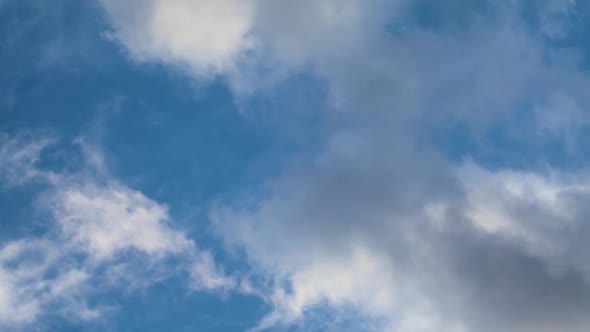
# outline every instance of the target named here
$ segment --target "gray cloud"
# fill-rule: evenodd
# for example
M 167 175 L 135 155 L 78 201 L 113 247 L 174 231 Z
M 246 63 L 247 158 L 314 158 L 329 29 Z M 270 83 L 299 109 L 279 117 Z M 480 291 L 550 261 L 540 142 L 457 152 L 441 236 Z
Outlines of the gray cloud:
M 428 136 L 433 131 L 445 132 L 456 123 L 464 124 L 473 134 L 483 136 L 497 125 L 511 132 L 516 143 L 543 145 L 541 131 L 548 130 L 563 140 L 577 141 L 577 126 L 586 122 L 588 76 L 579 70 L 576 51 L 550 47 L 546 39 L 554 40 L 568 31 L 563 16 L 574 15 L 572 2 L 548 1 L 536 7 L 540 25 L 530 28 L 519 14 L 526 5 L 524 1 L 482 2 L 482 8 L 472 8 L 458 30 L 453 27 L 454 13 L 463 1 L 453 1 L 445 10 L 436 30 L 410 18 L 411 4 L 376 1 L 339 4 L 329 0 L 299 3 L 247 1 L 251 13 L 239 34 L 257 40 L 253 62 L 270 67 L 278 77 L 307 68 L 328 85 L 330 102 L 326 115 L 329 130 L 316 155 L 302 157 L 261 188 L 259 197 L 248 197 L 213 208 L 212 215 L 216 229 L 229 247 L 243 250 L 255 273 L 268 278 L 270 286 L 260 294 L 275 308 L 257 327 L 262 329 L 303 320 L 323 305 L 339 308 L 351 305 L 369 319 L 386 319 L 383 329 L 404 332 L 433 331 L 587 331 L 590 327 L 588 273 L 585 251 L 588 182 L 584 170 L 551 173 L 529 163 L 525 170 L 498 169 L 473 162 L 456 163 Z M 260 73 L 241 63 L 230 70 L 218 66 L 216 73 L 230 77 L 238 94 L 244 85 L 261 86 Z M 135 22 L 124 15 L 114 19 L 115 31 L 145 34 L 146 21 Z M 172 58 L 154 51 L 142 60 L 175 64 L 178 57 L 189 60 L 194 55 L 192 47 Z M 223 59 L 240 57 L 242 36 L 227 51 L 204 66 L 208 68 Z M 171 45 L 177 42 L 175 34 L 165 29 L 157 35 Z M 119 39 L 133 54 L 136 44 Z M 272 84 L 282 84 L 271 74 Z M 163 8 L 165 2 L 152 1 Z
M 327 302 L 335 306 L 354 305 L 369 317 L 388 317 L 394 331 L 560 331 L 584 331 L 590 326 L 585 314 L 589 304 L 587 259 L 584 240 L 587 230 L 585 202 L 589 183 L 580 175 L 569 181 L 531 172 L 492 172 L 481 169 L 454 168 L 439 156 L 412 151 L 403 152 L 380 140 L 368 144 L 351 155 L 350 150 L 333 147 L 309 165 L 289 171 L 266 187 L 267 196 L 244 208 L 234 206 L 219 209 L 214 214 L 218 229 L 229 245 L 243 248 L 257 271 L 274 279 L 276 283 L 271 300 L 277 310 L 264 321 L 262 326 L 285 323 L 304 317 L 306 311 Z

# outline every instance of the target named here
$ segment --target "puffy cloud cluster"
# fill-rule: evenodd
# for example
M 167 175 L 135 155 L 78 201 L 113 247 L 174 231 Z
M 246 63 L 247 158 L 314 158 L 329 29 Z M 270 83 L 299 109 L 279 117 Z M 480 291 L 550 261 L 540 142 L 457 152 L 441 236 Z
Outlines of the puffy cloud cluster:
M 585 314 L 590 307 L 585 239 L 588 231 L 586 202 L 590 185 L 585 174 L 548 174 L 511 170 L 489 171 L 470 162 L 456 168 L 433 156 L 409 156 L 398 153 L 382 158 L 386 151 L 364 151 L 358 159 L 336 152 L 319 160 L 304 171 L 297 169 L 268 184 L 264 191 L 270 193 L 253 205 L 221 208 L 213 214 L 218 230 L 231 246 L 242 247 L 254 264 L 254 269 L 272 279 L 274 287 L 268 300 L 276 309 L 260 323 L 261 328 L 291 323 L 328 304 L 335 307 L 353 306 L 372 319 L 386 318 L 388 331 L 560 331 L 584 331 L 590 326 Z
M 58 246 L 54 243 L 41 239 L 25 239 L 8 242 L 0 250 L 0 279 L 3 283 L 0 287 L 0 326 L 7 327 L 13 327 L 31 322 L 37 319 L 49 305 L 60 304 L 63 310 L 71 310 L 76 315 L 88 318 L 96 316 L 96 312 L 86 307 L 83 302 L 77 299 L 77 295 L 82 289 L 83 285 L 90 277 L 86 272 L 65 264 L 61 265 L 60 261 L 63 257 Z M 48 277 L 47 273 L 54 273 L 55 277 Z
M 472 164 L 467 164 L 460 172 L 466 193 L 467 203 L 466 214 L 476 227 L 487 233 L 499 235 L 517 243 L 531 255 L 547 261 L 550 270 L 559 273 L 572 268 L 583 274 L 585 278 L 590 278 L 586 255 L 584 253 L 582 240 L 588 232 L 587 218 L 589 212 L 584 203 L 589 197 L 590 191 L 589 175 L 584 172 L 573 174 L 554 172 L 547 174 L 538 174 L 530 172 L 503 170 L 493 172 L 484 170 Z
M 179 66 L 189 68 L 194 74 L 206 76 L 223 73 L 232 69 L 242 54 L 254 48 L 256 42 L 250 35 L 253 1 L 224 0 L 220 1 L 199 1 L 183 0 L 161 1 L 126 1 L 100 0 L 115 26 L 114 37 L 126 46 L 131 56 L 139 61 L 151 61 L 175 64 Z
M 160 255 L 170 253 L 178 253 L 190 248 L 192 244 L 183 234 L 171 229 L 166 223 L 169 218 L 167 212 L 163 206 L 143 196 L 140 192 L 134 191 L 122 186 L 112 185 L 105 188 L 99 188 L 91 184 L 80 188 L 66 189 L 56 195 L 53 211 L 63 233 L 72 243 L 82 246 L 85 251 L 99 259 L 109 259 L 124 249 L 134 249 L 149 255 Z
M 261 83 L 259 79 L 268 80 L 265 76 L 257 73 L 260 69 L 267 74 L 271 71 L 282 72 L 291 68 L 311 64 L 319 59 L 329 62 L 344 50 L 348 53 L 361 53 L 366 41 L 367 30 L 375 29 L 389 17 L 381 11 L 395 6 L 379 1 L 336 1 L 330 0 L 314 1 L 308 0 L 295 2 L 285 1 L 251 0 L 239 1 L 233 0 L 211 1 L 178 0 L 122 1 L 100 0 L 114 29 L 107 34 L 123 45 L 134 60 L 170 65 L 186 70 L 192 75 L 201 78 L 211 78 L 218 75 L 229 77 L 236 91 L 247 91 L 258 88 Z
M 587 120 L 589 76 L 580 69 L 578 50 L 555 47 L 555 41 L 568 34 L 578 5 L 572 1 L 546 0 L 533 7 L 526 1 L 483 1 L 467 6 L 468 1 L 417 1 L 421 6 L 433 6 L 452 18 L 432 19 L 434 27 L 421 22 L 412 3 L 392 1 L 242 1 L 151 1 L 138 12 L 133 1 L 103 2 L 117 38 L 136 59 L 189 67 L 195 76 L 228 75 L 238 87 L 261 82 L 248 79 L 261 67 L 271 67 L 270 73 L 287 72 L 310 67 L 313 74 L 327 82 L 331 101 L 327 115 L 331 125 L 326 141 L 316 143 L 320 152 L 288 168 L 263 186 L 261 197 L 248 197 L 217 208 L 211 213 L 217 230 L 229 246 L 243 250 L 254 272 L 267 277 L 271 285 L 263 295 L 276 309 L 260 322 L 259 329 L 295 322 L 322 306 L 341 307 L 351 305 L 370 319 L 386 319 L 382 329 L 402 332 L 437 331 L 547 331 L 585 331 L 589 330 L 590 289 L 586 253 L 588 180 L 584 170 L 544 171 L 529 161 L 519 170 L 471 162 L 458 162 L 434 137 L 450 135 L 452 130 L 463 126 L 481 150 L 498 148 L 486 145 L 485 137 L 500 127 L 514 145 L 547 152 L 544 145 L 551 138 L 576 148 Z M 509 151 L 493 151 L 502 161 L 514 158 Z M 534 16 L 535 26 L 530 26 L 520 13 Z

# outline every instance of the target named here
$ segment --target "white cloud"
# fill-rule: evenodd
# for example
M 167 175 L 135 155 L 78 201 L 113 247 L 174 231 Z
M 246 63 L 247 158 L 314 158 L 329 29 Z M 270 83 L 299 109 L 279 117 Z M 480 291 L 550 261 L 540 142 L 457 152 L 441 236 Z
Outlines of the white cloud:
M 24 239 L 7 242 L 0 250 L 0 326 L 13 327 L 33 322 L 46 312 L 53 312 L 56 306 L 68 311 L 71 318 L 89 318 L 96 315 L 96 312 L 85 307 L 84 301 L 77 298 L 77 294 L 81 291 L 85 283 L 90 277 L 87 273 L 63 263 L 64 255 L 58 244 L 51 241 L 40 239 Z
M 192 281 L 191 285 L 193 289 L 202 290 L 216 290 L 214 289 L 230 290 L 236 287 L 236 279 L 232 277 L 225 275 L 224 271 L 216 264 L 210 252 L 202 251 L 197 255 L 192 264 L 189 271 Z
M 41 160 L 40 152 L 52 142 L 45 139 L 36 140 L 20 136 L 7 139 L 0 152 L 0 175 L 7 179 L 12 186 L 21 185 L 38 178 L 50 186 L 40 196 L 38 208 L 47 211 L 53 218 L 48 233 L 6 242 L 0 249 L 0 326 L 17 329 L 29 327 L 44 315 L 60 314 L 71 319 L 93 319 L 101 316 L 101 308 L 88 306 L 85 301 L 89 290 L 99 291 L 98 286 L 133 288 L 149 287 L 153 281 L 171 274 L 185 274 L 191 287 L 200 290 L 232 289 L 235 283 L 213 260 L 209 253 L 199 251 L 193 241 L 187 238 L 183 232 L 174 229 L 166 206 L 150 199 L 140 192 L 127 187 L 110 177 L 99 152 L 82 140 L 77 141 L 87 159 L 87 169 L 80 173 L 54 173 L 38 168 L 36 163 Z M 178 258 L 172 267 L 166 259 L 171 257 Z
M 383 24 L 395 6 L 378 0 L 364 1 L 353 0 L 344 2 L 329 0 L 313 1 L 223 0 L 219 1 L 203 0 L 152 0 L 141 2 L 134 0 L 119 1 L 109 0 L 100 0 L 113 29 L 112 35 L 129 53 L 132 59 L 142 62 L 160 63 L 185 69 L 190 74 L 200 78 L 210 78 L 216 75 L 227 76 L 236 92 L 255 90 L 276 74 L 310 64 L 314 65 L 320 61 L 329 63 L 336 57 L 364 52 L 363 48 L 368 32 Z M 261 68 L 272 69 L 263 71 L 268 75 L 260 75 L 257 71 Z
M 316 256 L 310 259 L 310 264 L 294 270 L 287 276 L 288 287 L 277 286 L 273 291 L 269 299 L 275 309 L 260 321 L 255 330 L 262 330 L 278 326 L 284 326 L 305 318 L 306 313 L 324 305 L 326 302 L 333 306 L 340 307 L 353 306 L 361 311 L 369 317 L 377 318 L 390 316 L 396 312 L 396 306 L 403 291 L 394 288 L 396 277 L 388 260 L 375 252 L 369 252 L 366 248 L 359 246 L 351 249 L 349 253 L 334 257 Z M 414 317 L 400 315 L 397 319 L 407 326 Z M 418 331 L 407 328 L 402 331 Z
M 167 254 L 179 253 L 191 249 L 192 243 L 182 233 L 172 230 L 167 224 L 170 218 L 165 207 L 147 198 L 141 193 L 117 184 L 112 184 L 102 187 L 90 183 L 75 187 L 60 188 L 54 199 L 53 211 L 55 218 L 66 238 L 73 243 L 80 246 L 89 254 L 97 259 L 108 259 L 121 252 L 129 249 L 133 249 L 149 255 L 160 256 Z
M 0 177 L 1 183 L 8 187 L 21 185 L 35 179 L 41 179 L 44 181 L 56 181 L 56 174 L 45 171 L 39 171 L 35 165 L 38 162 L 41 151 L 54 141 L 48 138 L 36 139 L 32 139 L 25 134 L 13 137 L 4 134 L 0 134 Z
M 589 86 L 588 79 L 576 69 L 575 49 L 557 53 L 548 49 L 542 39 L 528 31 L 518 14 L 527 5 L 521 1 L 498 4 L 489 2 L 490 17 L 473 20 L 457 34 L 445 30 L 435 31 L 422 27 L 411 20 L 413 4 L 403 1 L 359 0 L 339 1 L 330 0 L 276 1 L 269 0 L 223 1 L 193 0 L 150 0 L 138 5 L 136 0 L 117 1 L 101 0 L 118 40 L 138 60 L 190 67 L 188 73 L 198 76 L 225 75 L 237 94 L 262 88 L 278 74 L 311 68 L 316 75 L 327 81 L 334 108 L 356 112 L 388 111 L 390 116 L 402 121 L 415 120 L 442 122 L 467 120 L 472 124 L 488 124 L 504 120 L 513 113 L 515 104 L 522 105 L 556 92 L 564 92 L 575 101 L 586 96 L 583 87 Z M 538 14 L 542 28 L 553 24 L 545 21 L 557 15 L 563 22 L 575 14 L 575 0 L 548 0 L 539 5 Z M 455 2 L 444 10 L 456 10 L 460 19 L 464 9 Z M 400 31 L 387 30 L 398 25 Z
M 100 0 L 113 24 L 115 38 L 125 46 L 133 58 L 142 61 L 159 62 L 188 68 L 194 75 L 206 77 L 230 71 L 236 66 L 240 56 L 255 47 L 255 41 L 249 33 L 251 28 L 254 1 L 224 0 L 207 0 L 203 1 L 181 0 L 118 1 L 114 0 Z
M 506 170 L 489 171 L 469 162 L 458 173 L 464 185 L 467 199 L 466 213 L 469 219 L 484 231 L 506 237 L 522 246 L 531 254 L 546 259 L 552 268 L 563 269 L 573 268 L 583 272 L 590 281 L 589 256 L 577 251 L 583 245 L 575 234 L 585 234 L 589 227 L 585 220 L 589 212 L 582 203 L 590 197 L 590 177 L 585 173 L 571 174 L 554 171 L 546 175 L 531 172 Z
M 13 242 L 3 247 L 0 253 L 2 257 L 2 267 L 0 271 L 0 278 L 1 282 L 0 289 L 0 315 L 1 321 L 10 323 L 28 321 L 35 319 L 39 312 L 40 302 L 37 298 L 37 279 L 40 271 L 43 272 L 43 257 L 40 262 L 42 264 L 19 268 L 18 266 L 14 268 L 5 267 L 6 261 L 9 261 L 19 254 L 28 243 L 24 242 Z

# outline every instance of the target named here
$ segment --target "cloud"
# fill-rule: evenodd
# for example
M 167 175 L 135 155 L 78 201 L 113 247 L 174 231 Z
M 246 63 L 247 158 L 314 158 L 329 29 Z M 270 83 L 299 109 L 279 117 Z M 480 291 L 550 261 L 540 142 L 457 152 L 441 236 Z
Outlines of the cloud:
M 370 321 L 386 320 L 384 330 L 401 331 L 585 331 L 590 323 L 583 313 L 590 305 L 584 259 L 577 254 L 583 245 L 575 240 L 585 232 L 583 201 L 586 191 L 582 174 L 546 175 L 536 169 L 492 171 L 481 165 L 455 163 L 430 135 L 461 123 L 479 139 L 498 126 L 512 133 L 515 144 L 538 144 L 530 140 L 548 127 L 562 140 L 586 120 L 576 105 L 588 103 L 580 87 L 588 86 L 588 75 L 576 69 L 568 55 L 553 50 L 525 29 L 521 20 L 498 8 L 496 13 L 501 17 L 470 22 L 465 32 L 433 31 L 419 26 L 381 40 L 382 45 L 367 42 L 367 35 L 362 36 L 361 49 L 342 54 L 315 54 L 306 60 L 313 65 L 314 73 L 327 81 L 332 105 L 326 116 L 335 123 L 323 142 L 315 142 L 317 154 L 303 157 L 260 187 L 260 197 L 249 196 L 214 209 L 211 218 L 229 247 L 241 249 L 256 271 L 270 280 L 267 300 L 275 309 L 257 327 L 262 329 L 300 322 L 327 307 L 337 311 L 352 305 Z M 557 90 L 566 97 L 551 101 Z M 519 115 L 532 120 L 526 123 L 518 122 Z M 532 104 L 534 111 L 522 106 Z
M 40 303 L 35 294 L 38 292 L 36 285 L 39 272 L 42 268 L 44 259 L 41 260 L 41 264 L 37 266 L 7 268 L 5 264 L 19 255 L 27 247 L 34 247 L 34 243 L 20 242 L 13 242 L 8 245 L 3 247 L 0 253 L 2 257 L 2 270 L 0 274 L 3 282 L 0 291 L 0 316 L 3 322 L 19 322 L 32 320 L 38 315 Z M 44 249 L 41 253 L 47 252 Z
M 54 311 L 58 308 L 68 313 L 71 318 L 93 318 L 98 315 L 98 311 L 88 308 L 82 299 L 78 297 L 91 277 L 87 272 L 64 263 L 65 257 L 58 244 L 45 239 L 21 239 L 7 242 L 0 250 L 0 279 L 3 283 L 0 287 L 0 326 L 7 328 L 13 328 L 34 322 L 44 313 Z
M 336 307 L 353 306 L 370 318 L 385 318 L 401 331 L 428 331 L 432 329 L 453 331 L 454 321 L 441 319 L 428 292 L 420 289 L 423 280 L 414 263 L 426 255 L 428 240 L 421 237 L 421 232 L 436 229 L 428 219 L 427 206 L 439 204 L 452 204 L 459 191 L 452 189 L 455 183 L 447 174 L 445 163 L 431 155 L 405 155 L 403 151 L 388 150 L 388 145 L 376 145 L 372 141 L 349 146 L 350 139 L 339 139 L 328 150 L 304 169 L 295 169 L 268 184 L 264 191 L 270 193 L 249 208 L 238 206 L 221 208 L 213 213 L 216 226 L 229 245 L 244 249 L 247 256 L 254 263 L 254 270 L 274 280 L 270 300 L 276 309 L 260 323 L 260 329 L 304 319 L 309 312 L 328 304 Z
M 546 260 L 549 267 L 557 271 L 570 269 L 574 269 L 584 274 L 586 278 L 590 278 L 590 270 L 587 265 L 587 257 L 578 251 L 585 245 L 579 242 L 588 231 L 586 221 L 588 212 L 583 203 L 590 193 L 589 177 L 585 172 L 573 173 L 552 172 L 546 175 L 522 171 L 503 170 L 492 172 L 472 164 L 467 164 L 460 171 L 468 202 L 466 213 L 476 226 L 486 232 L 508 238 L 521 246 L 530 254 Z
M 141 193 L 117 184 L 112 184 L 105 187 L 98 187 L 94 184 L 84 184 L 79 187 L 61 189 L 54 198 L 52 209 L 54 216 L 66 238 L 71 242 L 82 247 L 84 251 L 97 259 L 108 259 L 124 250 L 132 249 L 154 256 L 178 253 L 191 249 L 192 244 L 182 233 L 172 230 L 166 223 L 170 219 L 165 207 L 147 198 Z
M 26 133 L 16 137 L 11 137 L 3 133 L 0 137 L 0 178 L 1 182 L 4 186 L 11 187 L 21 185 L 32 180 L 42 178 L 43 180 L 54 181 L 56 176 L 50 172 L 42 172 L 37 170 L 35 165 L 39 160 L 40 152 L 46 147 L 52 143 L 52 139 L 46 138 L 35 140 L 27 137 Z
M 233 290 L 237 285 L 236 278 L 227 276 L 220 267 L 215 262 L 210 252 L 202 251 L 194 261 L 189 271 L 192 281 L 191 288 L 199 290 L 213 290 L 217 289 L 228 290 Z
M 285 1 L 252 0 L 240 1 L 230 0 L 214 1 L 202 0 L 198 1 L 184 0 L 152 0 L 145 2 L 99 0 L 113 29 L 109 34 L 128 51 L 133 60 L 146 63 L 157 63 L 183 69 L 194 77 L 209 79 L 218 76 L 228 78 L 235 92 L 244 92 L 256 90 L 267 81 L 273 81 L 274 76 L 284 77 L 283 72 L 313 64 L 319 59 L 329 61 L 343 52 L 348 53 L 362 50 L 368 30 L 375 28 L 387 18 L 384 12 L 395 6 L 379 1 L 348 1 L 344 3 L 331 0 L 290 2 Z
M 489 18 L 473 19 L 466 22 L 467 28 L 463 33 L 451 33 L 444 29 L 437 31 L 423 27 L 412 20 L 416 6 L 402 1 L 335 1 L 331 0 L 290 2 L 261 0 L 231 1 L 149 0 L 140 6 L 134 1 L 119 1 L 101 0 L 116 39 L 135 60 L 176 66 L 199 78 L 221 75 L 228 78 L 236 93 L 261 89 L 279 77 L 310 68 L 318 77 L 327 80 L 336 106 L 353 103 L 356 99 L 384 103 L 381 107 L 408 107 L 407 103 L 426 108 L 445 106 L 439 113 L 460 113 L 461 117 L 475 117 L 473 108 L 486 108 L 477 117 L 485 117 L 491 110 L 504 111 L 519 100 L 544 93 L 538 89 L 568 89 L 574 82 L 574 70 L 563 75 L 562 59 L 546 53 L 541 39 L 527 33 L 518 14 L 527 4 L 522 1 L 497 4 L 481 1 L 481 8 L 490 8 Z M 541 21 L 540 30 L 555 30 L 574 14 L 575 2 L 554 0 L 542 2 L 536 13 Z M 559 60 L 552 67 L 543 62 L 545 57 Z M 462 6 L 459 1 L 453 8 L 460 17 Z M 454 89 L 458 85 L 469 91 Z M 354 110 L 368 105 L 355 105 Z M 552 81 L 561 82 L 553 87 Z
M 479 2 L 474 14 L 462 11 L 468 1 L 454 1 L 450 16 L 430 26 L 422 21 L 411 3 L 376 1 L 297 1 L 243 1 L 244 15 L 182 26 L 192 18 L 199 22 L 198 6 L 210 6 L 208 1 L 149 2 L 152 16 L 141 13 L 133 17 L 131 10 L 113 11 L 114 5 L 105 4 L 116 36 L 136 59 L 175 65 L 189 64 L 192 76 L 227 75 L 238 95 L 244 86 L 264 87 L 267 77 L 255 71 L 268 68 L 270 78 L 306 70 L 327 84 L 330 102 L 324 113 L 330 125 L 323 141 L 315 142 L 311 152 L 262 185 L 259 196 L 250 196 L 216 207 L 211 214 L 218 233 L 230 248 L 242 250 L 253 271 L 271 284 L 259 292 L 275 309 L 259 323 L 259 330 L 303 321 L 322 308 L 353 307 L 369 320 L 385 320 L 386 330 L 405 332 L 432 331 L 587 331 L 590 326 L 586 313 L 590 308 L 590 291 L 585 253 L 587 181 L 583 171 L 540 172 L 537 165 L 526 161 L 522 170 L 510 169 L 512 146 L 538 147 L 546 143 L 543 131 L 574 146 L 583 138 L 577 132 L 589 121 L 583 111 L 587 101 L 588 76 L 580 69 L 579 50 L 558 48 L 551 43 L 568 33 L 568 23 L 575 14 L 573 2 L 547 1 L 533 9 L 540 26 L 533 27 L 520 15 L 529 4 L 525 1 Z M 466 154 L 482 155 L 498 146 L 485 146 L 500 128 L 510 141 L 494 156 L 500 165 L 485 165 L 485 161 L 459 162 L 437 137 L 449 137 L 460 125 L 468 129 L 470 142 L 454 142 L 477 146 Z M 200 31 L 205 30 L 229 46 L 217 54 L 214 47 L 182 33 L 191 26 Z M 165 24 L 156 19 L 182 7 L 181 24 Z M 160 48 L 136 42 L 146 38 L 165 41 Z M 241 22 L 235 34 L 225 35 L 224 24 L 234 27 Z M 241 56 L 254 55 L 244 66 Z
M 148 198 L 140 192 L 127 187 L 109 175 L 99 152 L 82 140 L 76 140 L 87 160 L 86 166 L 82 172 L 50 172 L 38 167 L 42 151 L 50 146 L 52 141 L 22 136 L 7 138 L 1 147 L 2 175 L 13 186 L 22 185 L 33 180 L 45 181 L 48 187 L 39 195 L 38 208 L 51 216 L 47 233 L 4 242 L 0 250 L 0 326 L 17 330 L 28 327 L 46 315 L 62 315 L 71 319 L 94 319 L 102 315 L 102 308 L 85 304 L 89 293 L 100 291 L 100 286 L 133 289 L 139 287 L 149 287 L 153 281 L 174 274 L 184 275 L 191 288 L 202 290 L 231 289 L 234 285 L 233 279 L 225 275 L 208 252 L 198 250 L 195 243 L 182 232 L 174 229 L 166 206 Z
M 114 27 L 113 36 L 125 46 L 132 58 L 142 61 L 170 64 L 186 68 L 195 75 L 206 77 L 231 71 L 244 53 L 254 48 L 257 42 L 250 34 L 254 1 L 223 0 L 219 1 L 199 1 L 181 0 L 163 1 L 159 0 L 141 1 L 124 1 L 100 0 Z

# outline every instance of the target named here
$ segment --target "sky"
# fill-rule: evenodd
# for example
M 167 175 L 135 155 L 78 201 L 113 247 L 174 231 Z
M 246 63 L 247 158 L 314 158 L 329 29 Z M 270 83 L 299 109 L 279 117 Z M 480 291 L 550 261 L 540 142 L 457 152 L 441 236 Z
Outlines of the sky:
M 0 331 L 342 331 L 431 332 L 590 332 L 590 49 L 590 1 L 575 0 L 0 0 Z

